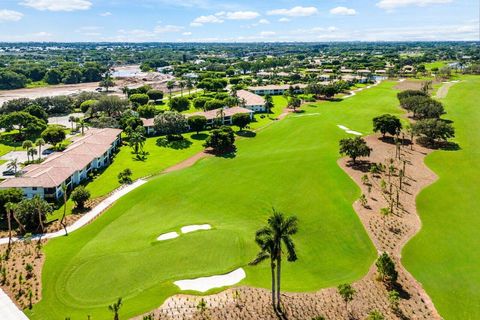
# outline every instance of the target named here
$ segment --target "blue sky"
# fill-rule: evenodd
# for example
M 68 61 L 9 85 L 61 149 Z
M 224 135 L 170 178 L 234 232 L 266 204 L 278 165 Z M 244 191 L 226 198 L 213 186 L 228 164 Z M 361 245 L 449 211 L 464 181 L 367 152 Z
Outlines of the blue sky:
M 135 42 L 154 41 L 196 41 L 209 42 L 218 41 L 241 42 L 264 41 L 346 41 L 350 40 L 371 41 L 434 40 L 479 40 L 479 0 L 359 0 L 355 1 L 339 0 L 222 0 L 44 0 L 0 0 L 0 41 L 131 41 Z

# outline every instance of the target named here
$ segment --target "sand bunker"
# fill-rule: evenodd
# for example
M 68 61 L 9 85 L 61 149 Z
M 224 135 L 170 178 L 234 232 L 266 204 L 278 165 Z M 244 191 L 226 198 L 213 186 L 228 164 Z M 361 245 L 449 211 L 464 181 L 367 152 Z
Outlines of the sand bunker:
M 180 235 L 176 232 L 168 232 L 170 233 L 165 233 L 159 236 L 157 239 L 159 241 L 169 240 L 170 239 L 176 238 Z
M 188 233 L 200 230 L 207 230 L 211 229 L 211 225 L 207 224 L 203 224 L 201 225 L 193 225 L 185 226 L 181 228 L 181 232 L 185 234 L 186 233 Z
M 337 125 L 337 127 L 343 130 L 347 133 L 359 136 L 363 135 L 362 134 L 362 133 L 355 131 L 352 130 L 345 126 L 341 125 Z
M 193 279 L 175 281 L 174 284 L 178 286 L 182 290 L 190 290 L 202 292 L 205 292 L 211 289 L 216 288 L 234 285 L 238 283 L 246 277 L 246 274 L 242 267 L 227 274 L 204 277 Z

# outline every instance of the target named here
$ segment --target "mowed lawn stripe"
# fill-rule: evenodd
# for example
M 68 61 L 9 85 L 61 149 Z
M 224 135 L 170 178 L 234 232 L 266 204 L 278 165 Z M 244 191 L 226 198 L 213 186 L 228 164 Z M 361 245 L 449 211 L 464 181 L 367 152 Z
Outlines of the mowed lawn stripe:
M 321 113 L 311 117 L 288 117 L 259 132 L 256 138 L 239 140 L 237 156 L 233 158 L 210 158 L 201 160 L 192 167 L 158 177 L 119 200 L 113 207 L 91 224 L 67 237 L 52 240 L 44 247 L 47 257 L 43 272 L 43 300 L 28 313 L 35 319 L 63 318 L 67 316 L 81 318 L 89 314 L 96 318 L 108 317 L 107 306 L 120 296 L 124 298 L 123 317 L 130 317 L 150 310 L 160 305 L 165 298 L 180 291 L 172 284 L 174 280 L 225 273 L 239 267 L 245 267 L 248 276 L 241 284 L 269 288 L 270 277 L 267 263 L 257 267 L 248 267 L 258 250 L 253 240 L 255 231 L 263 225 L 273 206 L 284 212 L 297 215 L 300 223 L 299 233 L 295 237 L 300 260 L 294 264 L 285 263 L 283 267 L 283 289 L 290 291 L 312 291 L 361 278 L 368 270 L 377 254 L 351 205 L 360 195 L 358 187 L 337 165 L 339 138 L 350 136 L 336 126 L 341 124 L 355 130 L 367 133 L 371 130 L 371 118 L 379 114 L 387 112 L 399 114 L 392 83 L 385 83 L 344 101 L 319 103 L 304 107 L 306 113 Z M 154 241 L 162 233 L 179 230 L 183 225 L 209 223 L 214 229 L 184 235 L 172 240 L 161 242 Z
M 479 159 L 480 151 L 480 132 L 478 125 L 480 118 L 480 109 L 477 104 L 480 99 L 480 77 L 467 77 L 461 82 L 451 87 L 447 96 L 443 101 L 447 112 L 446 118 L 454 121 L 456 132 L 455 140 L 462 149 L 457 151 L 436 151 L 427 157 L 426 164 L 439 176 L 439 180 L 420 194 L 416 201 L 423 225 L 419 234 L 408 243 L 403 252 L 403 263 L 412 274 L 422 283 L 441 315 L 447 319 L 480 319 L 480 238 L 479 234 L 480 222 L 480 164 Z

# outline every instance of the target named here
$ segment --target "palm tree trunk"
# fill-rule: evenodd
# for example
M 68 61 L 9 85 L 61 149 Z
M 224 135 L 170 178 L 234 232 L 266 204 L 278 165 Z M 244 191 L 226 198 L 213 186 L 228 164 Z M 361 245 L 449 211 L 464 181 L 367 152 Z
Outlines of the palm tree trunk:
M 41 158 L 41 145 L 37 146 L 39 147 L 38 159 L 40 162 Z
M 43 220 L 41 215 L 41 211 L 37 209 L 39 222 L 39 225 L 41 229 L 41 233 L 45 232 L 44 231 L 44 229 Z
M 272 305 L 274 310 L 276 310 L 275 293 L 275 266 L 274 261 L 272 258 L 271 265 L 271 274 L 272 280 L 271 278 L 272 286 Z
M 16 215 L 13 212 L 13 217 L 14 219 L 17 223 L 19 225 L 20 231 L 22 234 L 25 233 L 25 228 L 21 223 Z
M 9 236 L 8 247 L 7 252 L 10 252 L 11 246 L 12 235 L 11 224 L 11 212 L 10 207 L 8 210 L 7 208 L 7 213 L 8 231 L 8 238 Z
M 281 257 L 280 255 L 277 259 L 277 286 L 276 290 L 277 298 L 277 309 L 280 313 L 281 311 L 281 296 L 280 298 L 281 290 Z
M 66 214 L 66 206 L 67 202 L 66 191 L 65 189 L 63 197 L 64 201 L 64 208 L 62 217 L 61 221 L 61 225 L 63 226 L 65 231 L 65 235 L 68 236 L 68 232 L 65 224 L 64 221 Z

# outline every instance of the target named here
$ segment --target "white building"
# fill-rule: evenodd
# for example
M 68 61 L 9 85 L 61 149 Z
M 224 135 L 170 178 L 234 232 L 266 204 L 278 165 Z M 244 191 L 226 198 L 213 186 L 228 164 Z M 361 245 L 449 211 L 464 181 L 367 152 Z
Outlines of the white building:
M 265 112 L 265 99 L 262 97 L 249 91 L 243 90 L 238 90 L 237 92 L 237 96 L 240 100 L 241 101 L 241 105 L 245 108 L 251 110 L 255 112 Z
M 295 93 L 303 93 L 304 89 L 308 86 L 304 84 L 296 84 L 288 85 L 290 84 L 285 84 L 283 85 L 269 85 L 263 86 L 249 87 L 248 90 L 258 95 L 281 95 L 292 87 L 294 88 Z
M 87 179 L 89 173 L 93 170 L 102 168 L 109 165 L 114 153 L 121 144 L 121 130 L 105 128 L 107 129 L 89 129 L 84 136 L 73 138 L 73 142 L 65 151 L 61 152 L 55 153 L 45 159 L 42 163 L 29 165 L 22 170 L 23 174 L 21 176 L 5 180 L 0 185 L 0 189 L 17 188 L 21 188 L 27 198 L 31 198 L 37 195 L 42 198 L 55 200 L 61 198 L 63 194 L 62 189 L 62 185 L 66 185 L 71 190 L 82 182 Z

